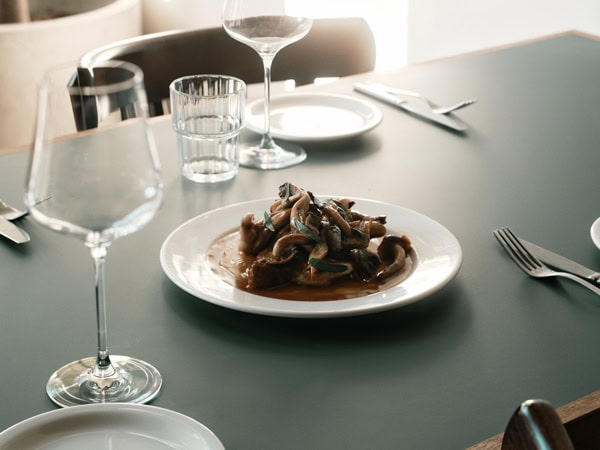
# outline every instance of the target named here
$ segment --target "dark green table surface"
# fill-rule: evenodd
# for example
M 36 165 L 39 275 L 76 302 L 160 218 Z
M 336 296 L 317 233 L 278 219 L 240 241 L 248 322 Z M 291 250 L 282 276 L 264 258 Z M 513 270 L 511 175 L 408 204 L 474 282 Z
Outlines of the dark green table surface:
M 520 401 L 542 397 L 558 407 L 600 388 L 600 297 L 569 281 L 536 281 L 521 273 L 491 236 L 492 229 L 509 224 L 518 234 L 592 267 L 600 268 L 600 252 L 590 240 L 590 226 L 600 213 L 600 42 L 577 35 L 566 35 L 494 51 L 420 64 L 385 74 L 367 74 L 304 90 L 352 94 L 353 81 L 376 80 L 420 92 L 442 104 L 475 97 L 479 102 L 457 114 L 470 126 L 465 135 L 451 132 L 379 103 L 385 119 L 378 128 L 359 137 L 343 141 L 307 145 L 308 161 L 290 169 L 264 172 L 243 168 L 233 181 L 210 186 L 183 181 L 178 172 L 176 144 L 168 116 L 153 121 L 164 174 L 166 200 L 159 214 L 148 227 L 113 244 L 106 262 L 111 353 L 136 356 L 154 363 L 164 376 L 164 387 L 154 405 L 178 411 L 212 428 L 228 449 L 432 449 L 463 449 L 501 431 Z M 460 240 L 465 260 L 455 280 L 423 301 L 391 311 L 360 317 L 310 320 L 260 316 L 217 307 L 183 292 L 162 273 L 158 254 L 165 237 L 182 222 L 205 211 L 233 203 L 273 196 L 278 185 L 288 180 L 315 192 L 381 200 L 419 211 L 446 226 Z M 96 353 L 92 260 L 80 241 L 53 233 L 27 218 L 21 222 L 33 239 L 20 247 L 2 239 L 0 249 L 0 430 L 27 418 L 55 408 L 43 390 L 49 374 L 67 362 Z M 20 152 L 0 157 L 0 197 L 20 205 L 28 152 Z

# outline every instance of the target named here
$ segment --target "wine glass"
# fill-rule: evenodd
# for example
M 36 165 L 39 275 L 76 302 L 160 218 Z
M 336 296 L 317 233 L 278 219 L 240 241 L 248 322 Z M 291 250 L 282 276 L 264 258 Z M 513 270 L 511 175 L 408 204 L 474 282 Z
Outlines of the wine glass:
M 270 135 L 270 110 L 271 68 L 274 57 L 280 49 L 301 39 L 308 33 L 312 25 L 312 19 L 302 12 L 304 0 L 225 0 L 223 11 L 223 26 L 227 33 L 233 38 L 253 48 L 262 59 L 264 70 L 264 130 L 260 141 L 257 145 L 249 146 L 242 145 L 240 149 L 240 165 L 263 169 L 277 169 L 287 167 L 302 162 L 306 157 L 306 152 L 302 147 L 289 142 L 277 144 Z
M 98 348 L 97 355 L 69 363 L 52 374 L 45 388 L 49 396 L 59 406 L 114 402 L 145 403 L 157 396 L 163 380 L 156 368 L 144 361 L 124 356 L 110 356 L 108 347 L 104 271 L 107 249 L 115 239 L 139 230 L 153 218 L 162 201 L 163 190 L 153 138 L 147 122 L 147 103 L 141 68 L 128 63 L 113 61 L 87 68 L 68 66 L 48 71 L 40 85 L 36 135 L 25 190 L 25 202 L 35 220 L 54 231 L 81 239 L 90 250 L 94 265 Z

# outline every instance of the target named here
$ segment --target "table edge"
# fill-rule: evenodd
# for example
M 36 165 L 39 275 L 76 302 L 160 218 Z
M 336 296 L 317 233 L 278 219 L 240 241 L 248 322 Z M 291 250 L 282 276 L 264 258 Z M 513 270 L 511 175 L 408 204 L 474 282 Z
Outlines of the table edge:
M 571 402 L 560 407 L 556 410 L 562 422 L 567 427 L 572 423 L 590 414 L 600 411 L 600 390 L 599 390 Z M 486 440 L 468 448 L 465 450 L 500 450 L 502 445 L 502 440 L 505 433 L 500 433 Z M 509 419 L 507 415 L 507 424 Z

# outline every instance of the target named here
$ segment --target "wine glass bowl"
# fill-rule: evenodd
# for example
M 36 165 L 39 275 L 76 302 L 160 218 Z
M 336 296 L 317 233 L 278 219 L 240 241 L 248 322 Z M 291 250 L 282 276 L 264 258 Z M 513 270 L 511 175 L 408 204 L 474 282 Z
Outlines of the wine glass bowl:
M 305 160 L 306 152 L 301 146 L 288 142 L 276 143 L 270 135 L 270 114 L 271 70 L 272 62 L 279 50 L 303 38 L 312 28 L 312 18 L 302 12 L 303 0 L 225 0 L 223 11 L 223 27 L 232 38 L 254 49 L 262 59 L 264 71 L 264 129 L 259 144 L 240 147 L 240 165 L 262 169 L 278 169 L 297 164 Z
M 262 56 L 273 56 L 281 49 L 303 38 L 310 30 L 312 23 L 312 19 L 305 17 L 294 17 L 282 15 L 248 17 L 231 20 L 223 20 L 225 30 L 235 39 L 251 47 Z
M 160 373 L 150 364 L 134 358 L 109 355 L 104 268 L 108 248 L 114 240 L 139 230 L 153 218 L 162 203 L 163 190 L 153 138 L 147 122 L 147 105 L 142 72 L 137 66 L 119 61 L 110 61 L 90 68 L 67 66 L 48 71 L 40 86 L 36 135 L 25 190 L 25 202 L 35 220 L 51 230 L 78 238 L 89 248 L 94 263 L 98 346 L 97 355 L 69 363 L 52 374 L 45 389 L 53 402 L 61 406 L 105 402 L 146 403 L 158 394 L 162 384 Z

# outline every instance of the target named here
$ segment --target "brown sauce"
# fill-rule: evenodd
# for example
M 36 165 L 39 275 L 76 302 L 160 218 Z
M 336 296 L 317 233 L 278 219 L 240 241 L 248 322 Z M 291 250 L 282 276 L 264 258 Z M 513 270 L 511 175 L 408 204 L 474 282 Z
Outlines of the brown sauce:
M 247 288 L 245 274 L 254 260 L 253 256 L 246 255 L 238 250 L 239 238 L 239 231 L 231 231 L 218 238 L 212 245 L 208 252 L 209 266 L 214 273 L 229 284 L 247 292 L 267 297 L 286 300 L 314 301 L 338 300 L 364 296 L 386 290 L 404 280 L 411 274 L 413 266 L 414 250 L 408 257 L 404 269 L 398 273 L 382 281 L 368 282 L 348 278 L 339 280 L 328 286 L 322 287 L 303 286 L 292 284 L 261 290 L 255 290 Z M 373 239 L 371 243 L 374 248 L 378 245 L 378 240 Z

